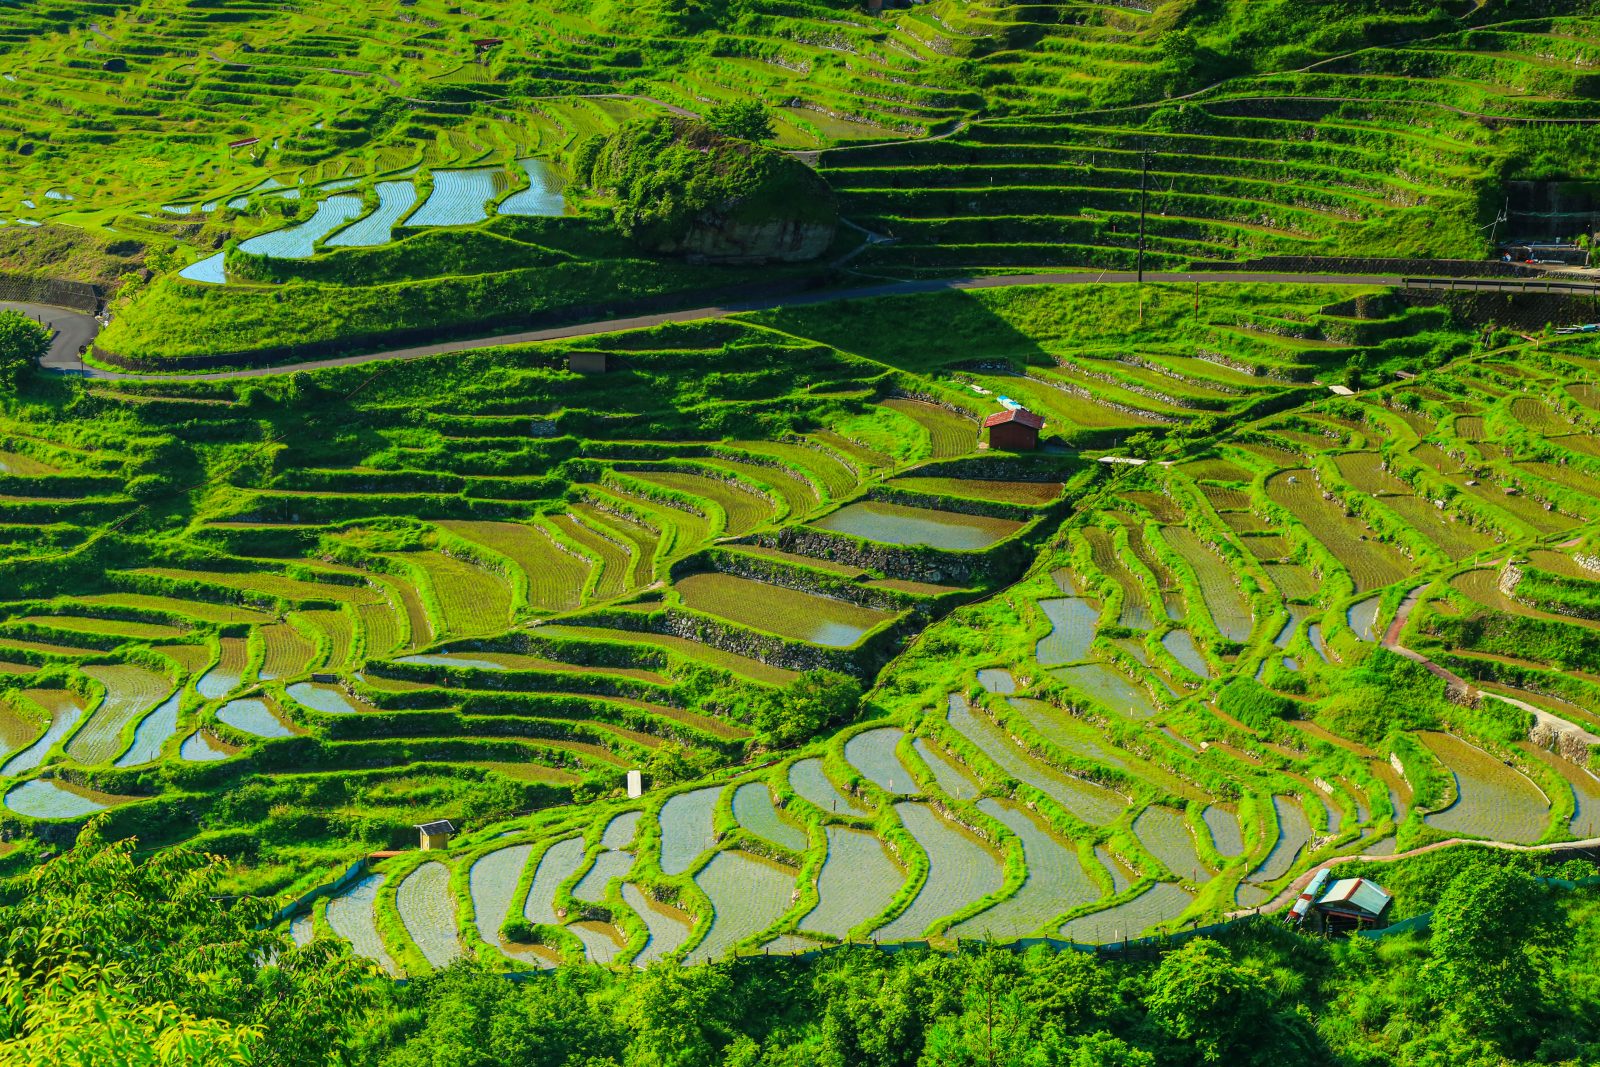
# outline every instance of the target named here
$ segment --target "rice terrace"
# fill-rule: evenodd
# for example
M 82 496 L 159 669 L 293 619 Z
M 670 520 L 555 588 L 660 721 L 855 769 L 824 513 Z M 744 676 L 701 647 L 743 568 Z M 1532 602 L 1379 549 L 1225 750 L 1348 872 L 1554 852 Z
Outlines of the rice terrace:
M 729 0 L 374 0 L 10 0 L 0 4 L 0 921 L 0 1063 L 1135 1065 L 1600 1063 L 1600 264 L 1600 5 L 1590 0 Z

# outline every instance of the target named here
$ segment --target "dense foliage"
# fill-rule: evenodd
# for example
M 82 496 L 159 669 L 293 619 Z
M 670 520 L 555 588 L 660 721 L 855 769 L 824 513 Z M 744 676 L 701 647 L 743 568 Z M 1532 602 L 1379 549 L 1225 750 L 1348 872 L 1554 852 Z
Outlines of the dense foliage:
M 596 969 L 566 969 L 516 984 L 467 962 L 396 989 L 324 941 L 300 948 L 255 927 L 265 912 L 259 901 L 214 899 L 219 861 L 178 849 L 139 861 L 128 844 L 106 844 L 92 826 L 71 851 L 39 868 L 30 897 L 0 911 L 7 935 L 0 964 L 0 1062 L 62 1064 L 380 1064 L 386 1067 L 801 1067 L 1185 1067 L 1204 1064 L 1421 1065 L 1449 1062 L 1470 1067 L 1591 1062 L 1600 1051 L 1600 992 L 1584 958 L 1600 938 L 1600 903 L 1591 894 L 1557 895 L 1489 854 L 1459 864 L 1438 898 L 1433 934 L 1332 943 L 1302 938 L 1271 922 L 1240 925 L 1222 937 L 1193 939 L 1156 958 L 1119 961 L 1072 952 L 975 950 L 953 955 L 848 950 L 801 962 L 769 957 L 698 968 L 659 967 L 627 977 Z
M 828 187 L 815 173 L 793 158 L 724 132 L 757 133 L 750 117 L 722 116 L 719 127 L 671 117 L 630 123 L 604 139 L 594 137 L 580 146 L 573 160 L 573 171 L 593 188 L 606 192 L 614 201 L 613 218 L 620 229 L 649 248 L 669 251 L 678 247 L 696 226 L 714 223 L 831 223 L 836 210 Z
M 49 351 L 51 340 L 51 331 L 20 311 L 6 310 L 0 312 L 0 390 L 14 388 L 21 376 Z

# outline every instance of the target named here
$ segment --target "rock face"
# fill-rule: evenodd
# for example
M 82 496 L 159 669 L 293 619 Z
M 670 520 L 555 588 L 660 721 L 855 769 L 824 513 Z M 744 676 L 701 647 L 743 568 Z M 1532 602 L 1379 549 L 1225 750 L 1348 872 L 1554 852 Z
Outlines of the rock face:
M 712 209 L 698 217 L 676 247 L 662 247 L 663 252 L 680 254 L 691 261 L 724 264 L 796 263 L 817 259 L 831 246 L 837 226 L 835 222 L 796 217 L 740 218 L 739 212 Z

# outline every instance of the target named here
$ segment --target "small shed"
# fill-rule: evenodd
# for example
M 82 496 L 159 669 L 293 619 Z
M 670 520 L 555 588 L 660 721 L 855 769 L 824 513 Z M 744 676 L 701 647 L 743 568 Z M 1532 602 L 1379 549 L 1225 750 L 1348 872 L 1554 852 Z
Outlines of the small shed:
M 451 837 L 456 831 L 452 823 L 447 820 L 438 820 L 416 825 L 420 835 L 420 849 L 424 851 L 448 848 Z
M 1316 899 L 1311 908 L 1318 929 L 1330 932 L 1338 932 L 1361 928 L 1381 928 L 1387 925 L 1387 916 L 1393 897 L 1375 883 L 1365 878 L 1347 878 L 1336 881 Z
M 1040 432 L 1045 424 L 1044 418 L 1021 407 L 991 414 L 982 424 L 988 431 L 988 448 L 1007 451 L 1032 451 L 1037 449 Z
M 568 368 L 570 372 L 581 374 L 606 374 L 610 369 L 609 354 L 605 352 L 583 351 L 574 351 L 568 353 Z
M 643 782 L 642 773 L 638 770 L 629 770 L 626 777 L 627 789 L 627 794 L 630 799 L 638 798 L 643 795 Z

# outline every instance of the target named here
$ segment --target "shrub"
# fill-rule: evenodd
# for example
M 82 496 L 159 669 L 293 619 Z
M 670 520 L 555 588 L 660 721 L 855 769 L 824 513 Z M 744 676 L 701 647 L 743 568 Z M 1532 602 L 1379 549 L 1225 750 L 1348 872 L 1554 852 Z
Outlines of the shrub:
M 776 220 L 831 224 L 837 215 L 832 194 L 825 181 L 803 164 L 783 154 L 723 134 L 705 124 L 670 117 L 625 124 L 598 146 L 586 141 L 573 160 L 577 177 L 614 198 L 613 216 L 619 228 L 643 246 L 658 251 L 674 251 L 707 214 L 716 212 L 731 222 L 765 223 Z
M 0 390 L 13 389 L 26 372 L 50 350 L 51 332 L 19 311 L 0 311 Z

